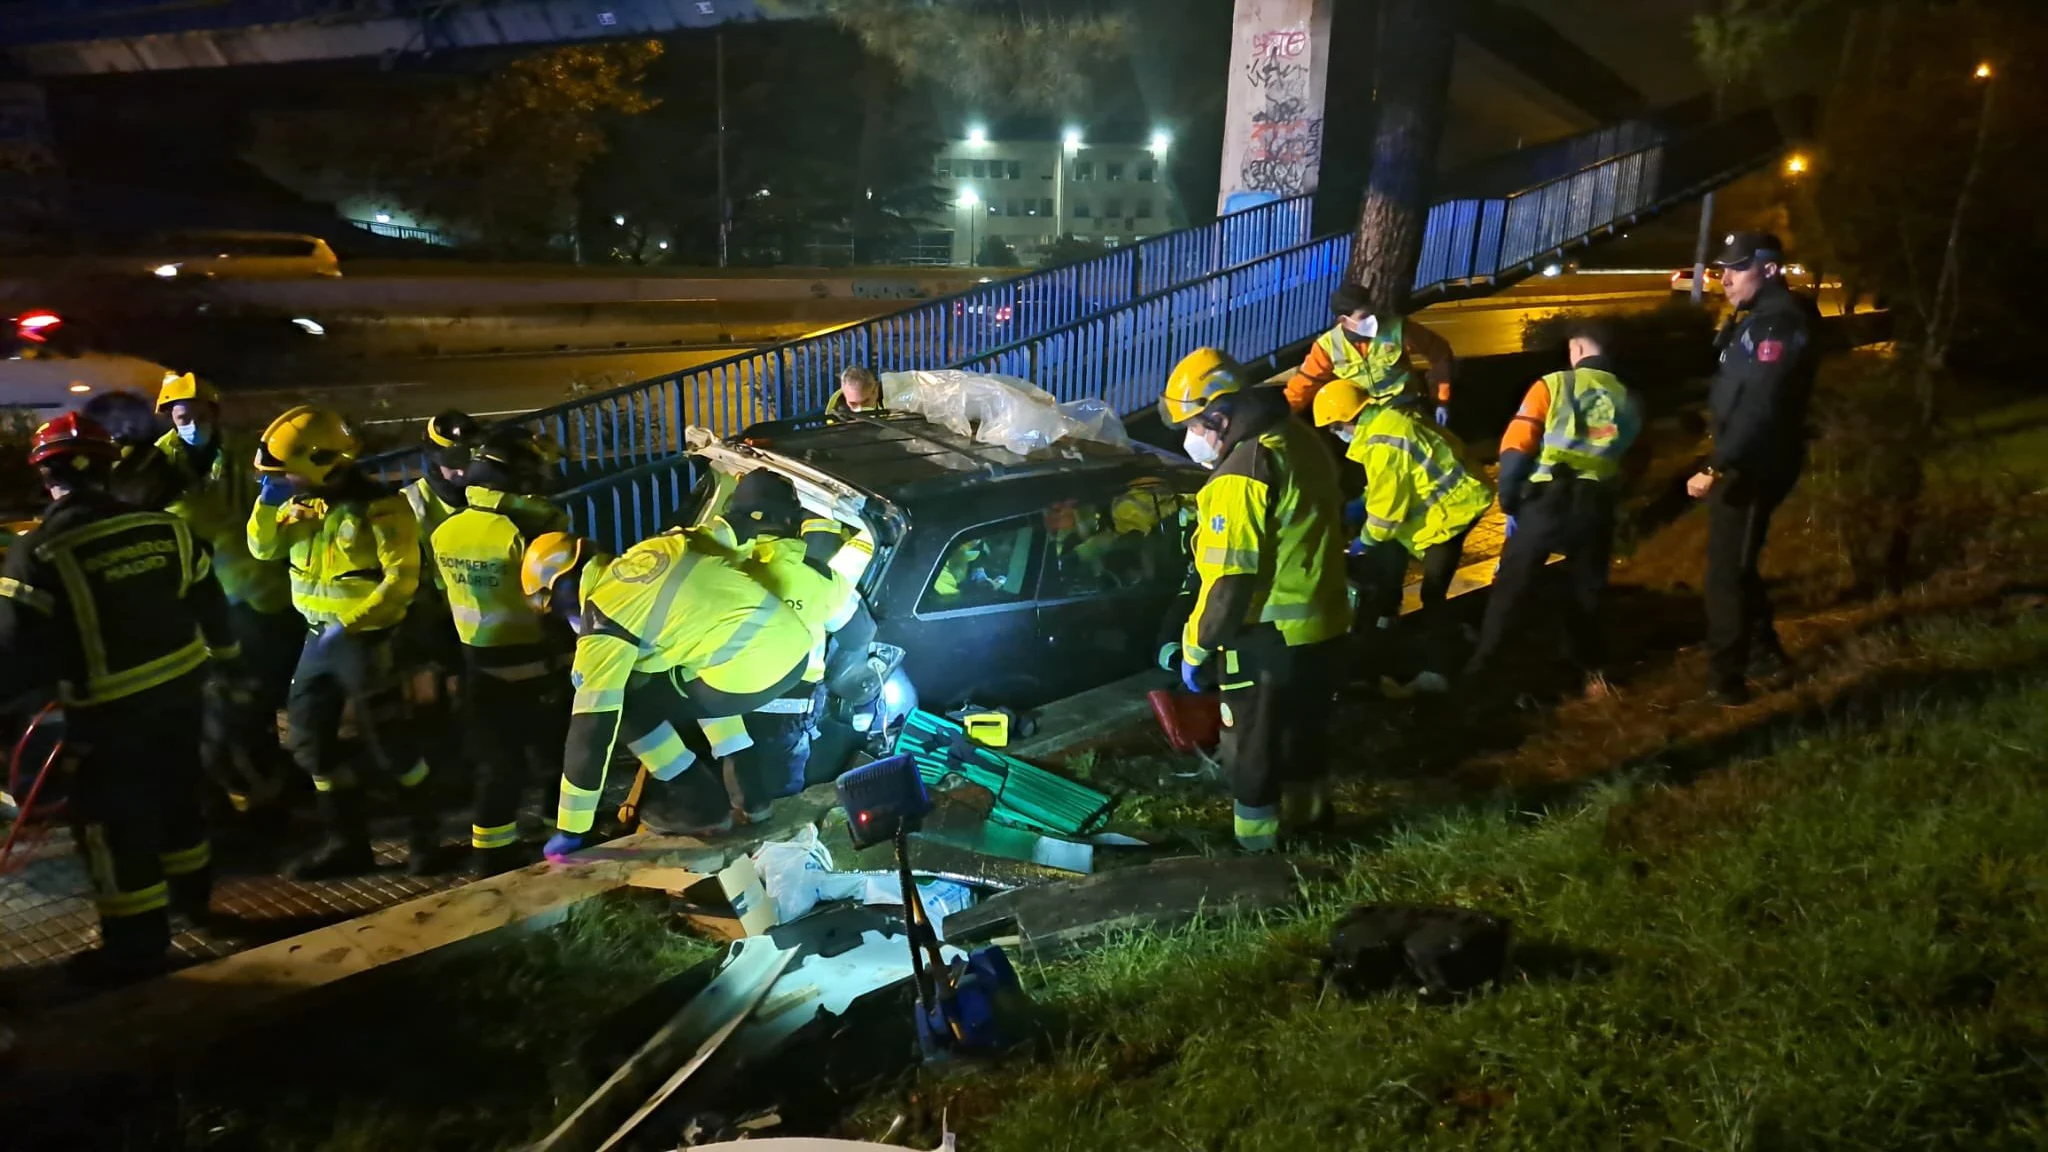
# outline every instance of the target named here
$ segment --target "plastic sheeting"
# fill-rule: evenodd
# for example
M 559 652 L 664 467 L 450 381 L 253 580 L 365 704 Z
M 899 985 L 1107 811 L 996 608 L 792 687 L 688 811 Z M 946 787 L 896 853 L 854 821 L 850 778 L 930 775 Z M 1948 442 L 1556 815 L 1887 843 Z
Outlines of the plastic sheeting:
M 1117 414 L 1103 401 L 1093 397 L 1064 403 L 1021 378 L 956 370 L 933 370 L 883 374 L 882 382 L 888 408 L 920 414 L 956 433 L 1024 456 L 1064 440 L 1084 440 L 1124 448 L 1131 443 Z

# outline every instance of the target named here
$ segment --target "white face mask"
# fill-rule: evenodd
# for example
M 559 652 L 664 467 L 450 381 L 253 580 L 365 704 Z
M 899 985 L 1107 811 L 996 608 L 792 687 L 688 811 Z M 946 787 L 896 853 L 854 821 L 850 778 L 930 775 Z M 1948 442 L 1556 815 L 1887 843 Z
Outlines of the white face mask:
M 1217 448 L 1210 442 L 1201 429 L 1190 427 L 1184 439 L 1184 452 L 1190 459 L 1205 468 L 1213 468 L 1217 462 L 1220 455 Z
M 1345 326 L 1348 331 L 1362 339 L 1371 339 L 1377 336 L 1379 328 L 1376 315 L 1369 315 L 1362 321 L 1345 320 Z
M 1354 432 L 1354 428 L 1349 426 L 1334 428 L 1333 433 L 1340 442 L 1348 444 L 1353 443 Z

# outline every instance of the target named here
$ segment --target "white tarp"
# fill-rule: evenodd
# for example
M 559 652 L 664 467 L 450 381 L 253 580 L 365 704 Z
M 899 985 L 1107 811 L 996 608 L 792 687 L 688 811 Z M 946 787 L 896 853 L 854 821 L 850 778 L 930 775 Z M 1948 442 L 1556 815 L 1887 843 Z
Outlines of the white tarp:
M 1131 443 L 1118 416 L 1100 399 L 1091 398 L 1061 403 L 1050 394 L 1020 378 L 955 370 L 886 373 L 880 378 L 889 409 L 919 414 L 961 435 L 1023 455 L 1040 450 L 1062 440 L 1088 440 L 1121 448 Z

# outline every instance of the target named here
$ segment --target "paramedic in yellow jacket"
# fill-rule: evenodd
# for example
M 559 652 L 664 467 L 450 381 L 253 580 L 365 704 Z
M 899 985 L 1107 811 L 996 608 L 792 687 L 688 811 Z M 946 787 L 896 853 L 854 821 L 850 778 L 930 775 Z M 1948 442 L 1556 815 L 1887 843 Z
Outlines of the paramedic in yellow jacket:
M 1456 629 L 1446 607 L 1447 594 L 1459 566 L 1464 540 L 1495 499 L 1492 489 L 1478 472 L 1465 464 L 1463 448 L 1452 435 L 1424 417 L 1411 399 L 1376 400 L 1365 387 L 1340 379 L 1319 390 L 1314 402 L 1315 421 L 1347 444 L 1347 456 L 1365 469 L 1364 521 L 1359 538 L 1350 547 L 1360 575 L 1359 628 L 1387 629 L 1399 614 L 1410 558 L 1422 563 L 1420 627 L 1426 641 L 1423 668 L 1410 687 L 1428 692 L 1445 692 L 1456 663 Z
M 568 646 L 557 641 L 522 591 L 520 572 L 528 542 L 569 526 L 563 509 L 543 498 L 559 454 L 524 427 L 504 424 L 486 433 L 466 464 L 464 505 L 439 524 L 428 551 L 440 569 L 449 613 L 463 652 L 462 728 L 467 751 L 475 765 L 470 858 L 472 875 L 492 875 L 520 864 L 516 820 L 531 751 L 545 758 L 551 772 L 566 736 L 568 699 L 565 680 Z
M 337 413 L 302 404 L 279 416 L 263 434 L 254 465 L 263 478 L 247 530 L 249 554 L 260 561 L 288 558 L 291 600 L 306 624 L 307 640 L 293 676 L 287 703 L 292 755 L 314 781 L 326 834 L 320 847 L 292 863 L 288 873 L 303 878 L 356 874 L 373 868 L 364 791 L 342 758 L 338 732 L 344 709 L 351 706 L 364 757 L 395 781 L 411 820 L 408 871 L 418 875 L 434 869 L 439 831 L 425 785 L 428 772 L 406 718 L 392 657 L 392 635 L 405 616 L 420 581 L 420 548 L 416 520 L 403 496 L 354 467 L 361 443 Z
M 186 478 L 180 496 L 166 508 L 212 546 L 212 567 L 225 595 L 241 656 L 227 667 L 209 709 L 209 767 L 239 811 L 275 798 L 280 792 L 279 768 L 288 760 L 279 742 L 276 714 L 283 707 L 306 634 L 305 622 L 292 607 L 287 567 L 283 560 L 256 560 L 248 550 L 247 520 L 257 496 L 253 438 L 230 436 L 223 427 L 218 393 L 211 384 L 189 373 L 167 376 L 156 397 L 156 411 L 173 425 L 155 444 Z
M 794 612 L 739 565 L 734 554 L 702 531 L 681 531 L 652 537 L 606 563 L 586 540 L 553 532 L 530 544 L 522 568 L 522 590 L 536 605 L 568 622 L 578 636 L 571 675 L 572 702 L 555 834 L 545 848 L 550 860 L 575 852 L 592 830 L 614 744 L 622 739 L 649 773 L 649 798 L 674 819 L 648 825 L 662 832 L 712 835 L 729 829 L 732 813 L 718 761 L 746 746 L 747 738 L 738 718 L 796 687 L 807 667 L 812 644 L 810 631 Z
M 784 602 L 807 627 L 812 644 L 805 670 L 798 684 L 743 717 L 751 745 L 733 755 L 734 776 L 742 808 L 752 822 L 766 819 L 770 801 L 800 791 L 804 786 L 814 722 L 812 714 L 825 673 L 829 638 L 849 622 L 859 604 L 853 583 L 829 565 L 846 538 L 836 520 L 807 517 L 792 481 L 778 473 L 759 468 L 739 480 L 725 518 L 733 531 L 741 567 Z
M 1287 798 L 1289 823 L 1310 827 L 1327 824 L 1328 723 L 1341 646 L 1351 615 L 1343 571 L 1341 510 L 1335 461 L 1310 428 L 1290 416 L 1285 394 L 1277 388 L 1247 387 L 1238 364 L 1216 349 L 1200 349 L 1186 357 L 1173 371 L 1158 407 L 1167 426 L 1184 429 L 1187 454 L 1213 473 L 1198 494 L 1193 552 L 1200 588 L 1180 646 L 1183 682 L 1192 690 L 1221 689 L 1225 733 L 1221 751 L 1234 795 L 1234 828 L 1239 845 L 1250 852 L 1276 849 Z

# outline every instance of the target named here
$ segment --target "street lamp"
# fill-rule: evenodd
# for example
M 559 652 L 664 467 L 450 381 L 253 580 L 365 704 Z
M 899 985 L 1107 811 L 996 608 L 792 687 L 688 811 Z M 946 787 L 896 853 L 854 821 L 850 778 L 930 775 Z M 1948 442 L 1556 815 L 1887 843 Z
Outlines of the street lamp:
M 977 213 L 976 209 L 981 202 L 977 192 L 971 187 L 963 188 L 956 205 L 968 211 L 969 234 L 968 263 L 972 265 L 978 263 L 978 251 L 975 245 L 976 238 L 975 219 Z
M 1172 140 L 1171 134 L 1164 130 L 1157 130 L 1151 135 L 1150 150 L 1156 159 L 1163 159 L 1170 148 Z
M 1991 65 L 1987 62 L 1980 62 L 1977 66 L 1974 72 L 1974 78 L 1981 80 L 1989 80 L 1993 75 L 1993 70 Z
M 624 227 L 626 219 L 623 214 L 615 214 L 612 219 L 615 226 Z
M 970 128 L 968 134 L 968 142 L 971 146 L 978 147 L 985 146 L 988 142 L 985 128 L 977 125 Z
M 1063 137 L 1064 151 L 1070 155 L 1076 153 L 1082 145 L 1083 139 L 1081 129 L 1070 127 L 1065 130 Z
M 1785 171 L 1788 176 L 1797 177 L 1806 173 L 1809 167 L 1809 162 L 1806 156 L 1800 153 L 1794 153 L 1788 157 L 1785 163 Z

